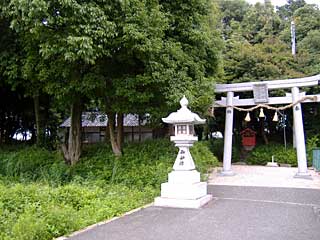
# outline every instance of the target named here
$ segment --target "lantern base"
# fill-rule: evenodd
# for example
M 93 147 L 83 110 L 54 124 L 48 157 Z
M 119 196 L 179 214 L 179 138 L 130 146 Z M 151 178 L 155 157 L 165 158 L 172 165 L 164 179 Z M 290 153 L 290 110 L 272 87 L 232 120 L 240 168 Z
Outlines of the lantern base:
M 207 182 L 200 182 L 200 173 L 194 169 L 190 171 L 173 171 L 169 173 L 168 182 L 161 184 L 161 197 L 155 198 L 154 206 L 159 206 L 168 207 L 189 208 L 199 208 L 205 204 L 212 199 L 212 196 L 207 194 Z
M 212 200 L 212 195 L 209 195 L 209 194 L 197 199 L 176 199 L 160 197 L 155 198 L 154 205 L 157 206 L 164 207 L 183 208 L 191 208 L 195 209 L 200 208 Z
M 161 197 L 175 199 L 198 199 L 206 195 L 207 195 L 207 183 L 205 182 L 201 182 L 190 184 L 178 184 L 167 182 L 161 184 Z

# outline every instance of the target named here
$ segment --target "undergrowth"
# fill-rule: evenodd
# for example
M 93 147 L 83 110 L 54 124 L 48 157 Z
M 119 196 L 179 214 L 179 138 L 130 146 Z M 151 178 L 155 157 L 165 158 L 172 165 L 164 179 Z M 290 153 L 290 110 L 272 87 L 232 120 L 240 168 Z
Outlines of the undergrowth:
M 167 174 L 171 169 L 178 149 L 167 140 L 154 140 L 143 143 L 130 144 L 125 146 L 123 155 L 120 159 L 115 158 L 109 146 L 105 145 L 95 145 L 85 148 L 80 162 L 72 167 L 65 165 L 59 152 L 52 152 L 34 147 L 28 147 L 16 149 L 0 149 L 0 240 L 44 240 L 65 235 L 96 222 L 118 216 L 130 210 L 143 205 L 152 201 L 154 197 L 160 194 L 160 183 L 167 181 Z M 209 150 L 207 142 L 198 142 L 192 149 L 192 153 L 199 171 L 204 174 L 212 166 L 217 164 L 217 160 Z
M 297 162 L 296 149 L 289 145 L 286 149 L 282 144 L 271 143 L 267 145 L 261 145 L 254 148 L 247 159 L 246 160 L 247 163 L 251 165 L 265 165 L 272 160 L 272 156 L 274 156 L 274 161 L 275 161 L 280 164 L 289 164 L 293 167 L 297 167 Z

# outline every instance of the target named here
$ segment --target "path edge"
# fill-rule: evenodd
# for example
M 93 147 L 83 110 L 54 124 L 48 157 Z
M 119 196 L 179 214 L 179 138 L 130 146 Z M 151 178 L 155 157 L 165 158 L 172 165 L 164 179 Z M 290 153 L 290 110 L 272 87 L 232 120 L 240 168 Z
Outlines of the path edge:
M 104 220 L 102 221 L 88 226 L 82 229 L 76 231 L 70 234 L 71 235 L 61 236 L 60 237 L 53 239 L 56 240 L 67 240 L 71 237 L 73 237 L 88 231 L 96 227 L 109 223 L 125 216 L 130 215 L 146 208 L 153 206 L 155 204 L 152 202 L 147 204 L 129 211 L 119 216 L 111 218 L 112 219 Z

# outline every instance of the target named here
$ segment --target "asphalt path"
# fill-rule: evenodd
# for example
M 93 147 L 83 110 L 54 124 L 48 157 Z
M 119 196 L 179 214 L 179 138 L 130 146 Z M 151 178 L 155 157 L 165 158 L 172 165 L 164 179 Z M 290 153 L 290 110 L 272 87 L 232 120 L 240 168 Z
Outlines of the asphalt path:
M 208 192 L 213 195 L 214 199 L 201 209 L 187 209 L 165 208 L 151 206 L 131 214 L 105 224 L 100 225 L 72 236 L 68 240 L 183 240 L 206 240 L 210 239 L 219 240 L 293 240 L 320 240 L 320 190 L 312 189 L 290 188 L 252 187 L 208 185 Z

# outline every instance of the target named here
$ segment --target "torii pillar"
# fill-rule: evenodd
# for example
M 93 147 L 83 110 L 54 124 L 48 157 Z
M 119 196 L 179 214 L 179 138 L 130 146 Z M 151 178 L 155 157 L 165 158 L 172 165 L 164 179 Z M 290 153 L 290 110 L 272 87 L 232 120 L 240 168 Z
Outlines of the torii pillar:
M 220 174 L 223 176 L 231 176 L 235 175 L 231 168 L 232 150 L 233 120 L 234 111 L 232 107 L 227 107 L 226 110 L 225 124 L 224 141 L 224 146 L 223 165 L 223 169 Z M 227 98 L 226 100 L 227 106 L 232 106 L 233 102 L 234 92 L 227 92 Z
M 294 177 L 299 178 L 310 178 L 311 176 L 308 172 L 306 154 L 305 139 L 303 122 L 301 104 L 299 103 L 293 107 L 293 116 L 294 122 L 293 120 L 294 136 L 296 146 L 298 165 L 298 171 Z M 298 101 L 299 99 L 299 88 L 294 86 L 291 90 L 292 96 L 292 102 L 294 103 Z

